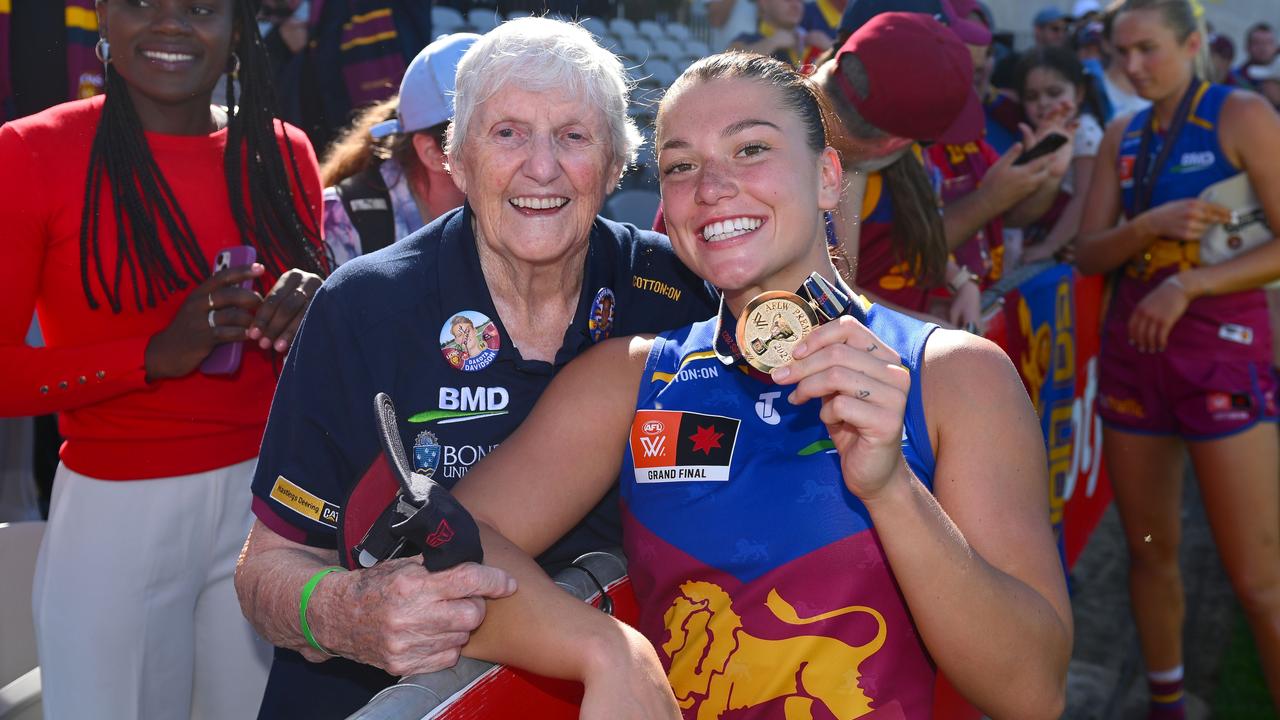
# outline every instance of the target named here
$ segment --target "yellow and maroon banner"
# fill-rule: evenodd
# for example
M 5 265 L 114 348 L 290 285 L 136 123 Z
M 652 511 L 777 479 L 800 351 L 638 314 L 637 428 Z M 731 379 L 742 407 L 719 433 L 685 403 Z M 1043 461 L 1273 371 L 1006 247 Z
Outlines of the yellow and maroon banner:
M 990 321 L 986 335 L 1006 351 L 1019 373 L 1040 417 L 1048 456 L 1052 520 L 1067 567 L 1074 564 L 1111 498 L 1101 456 L 1102 426 L 1093 406 L 1096 393 L 1103 287 L 1102 277 L 1083 277 L 1066 265 L 1053 265 L 1027 278 L 1003 296 L 1003 307 Z

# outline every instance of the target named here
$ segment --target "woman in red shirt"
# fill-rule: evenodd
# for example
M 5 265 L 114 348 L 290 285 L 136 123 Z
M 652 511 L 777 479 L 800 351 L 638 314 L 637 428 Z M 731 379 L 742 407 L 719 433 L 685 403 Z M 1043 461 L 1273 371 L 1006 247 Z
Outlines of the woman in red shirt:
M 0 415 L 59 414 L 64 443 L 36 579 L 34 602 L 46 717 L 243 717 L 256 711 L 270 655 L 240 616 L 232 587 L 233 562 L 249 527 L 249 482 L 275 383 L 274 363 L 286 351 L 326 268 L 318 224 L 320 190 L 315 156 L 303 133 L 274 119 L 264 48 L 255 25 L 255 0 L 100 0 L 97 10 L 106 80 L 106 96 L 72 102 L 0 127 L 0 226 L 6 229 L 6 262 L 0 266 L 0 389 Z M 240 365 L 219 375 L 199 368 L 218 344 L 243 342 Z M 229 246 L 251 246 L 259 260 L 214 271 L 213 257 Z M 228 70 L 238 80 L 239 96 L 225 98 L 229 110 L 212 105 L 213 87 Z M 29 348 L 23 340 L 35 309 L 47 347 Z

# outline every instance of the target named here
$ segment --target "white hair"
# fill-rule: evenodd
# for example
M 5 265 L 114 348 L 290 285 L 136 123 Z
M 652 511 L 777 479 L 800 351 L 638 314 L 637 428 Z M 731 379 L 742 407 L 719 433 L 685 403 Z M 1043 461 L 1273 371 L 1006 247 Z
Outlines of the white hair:
M 624 169 L 633 163 L 642 138 L 634 122 L 626 112 L 631 83 L 619 58 L 596 42 L 591 33 L 577 24 L 540 17 L 524 17 L 505 22 L 481 37 L 464 55 L 456 68 L 455 113 L 446 135 L 446 152 L 451 164 L 456 164 L 461 155 L 470 122 L 478 106 L 509 84 L 531 91 L 565 90 L 584 99 L 592 106 L 601 110 L 609 127 L 614 158 Z

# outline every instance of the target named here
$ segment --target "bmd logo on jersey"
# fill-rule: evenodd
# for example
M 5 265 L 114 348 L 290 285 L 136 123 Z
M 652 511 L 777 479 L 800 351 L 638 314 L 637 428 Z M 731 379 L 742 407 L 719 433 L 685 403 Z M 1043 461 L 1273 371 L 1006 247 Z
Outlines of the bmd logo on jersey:
M 636 412 L 631 431 L 630 443 L 636 483 L 696 482 L 705 481 L 723 482 L 727 481 L 740 421 L 734 418 L 677 411 L 641 410 Z
M 430 423 L 449 424 L 508 414 L 509 393 L 505 387 L 440 387 L 438 398 L 438 409 L 415 414 L 407 418 L 410 423 Z
M 1183 153 L 1177 166 L 1173 168 L 1173 172 L 1182 173 L 1193 172 L 1207 168 L 1213 165 L 1216 161 L 1216 156 L 1214 152 L 1210 151 L 1201 151 Z

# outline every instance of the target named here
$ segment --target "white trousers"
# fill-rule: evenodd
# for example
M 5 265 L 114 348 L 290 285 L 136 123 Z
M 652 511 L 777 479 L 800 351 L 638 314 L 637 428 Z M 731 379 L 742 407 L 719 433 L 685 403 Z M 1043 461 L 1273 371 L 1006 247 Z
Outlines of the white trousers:
M 211 471 L 179 477 L 130 481 L 107 481 L 89 478 L 60 465 L 55 478 L 49 521 L 38 558 L 32 599 L 42 673 L 44 717 L 50 720 L 93 718 L 106 720 L 195 718 L 217 720 L 256 717 L 272 656 L 269 644 L 257 637 L 242 615 L 233 587 L 234 564 L 250 527 L 251 482 L 255 460 Z

